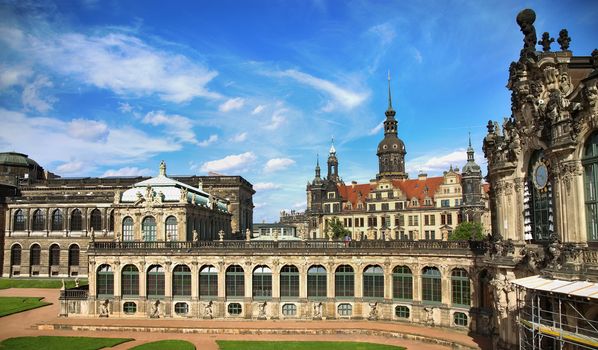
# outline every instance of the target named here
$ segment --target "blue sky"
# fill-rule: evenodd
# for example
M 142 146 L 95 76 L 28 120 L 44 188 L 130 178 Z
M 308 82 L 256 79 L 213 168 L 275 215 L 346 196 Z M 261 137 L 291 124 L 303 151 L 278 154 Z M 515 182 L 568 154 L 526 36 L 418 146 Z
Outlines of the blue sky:
M 253 183 L 257 191 L 254 197 L 256 222 L 277 220 L 279 209 L 304 209 L 306 181 L 313 179 L 316 154 L 324 164 L 333 135 L 342 179 L 366 182 L 377 174 L 376 146 L 382 137 L 381 124 L 387 104 L 387 71 L 391 71 L 393 102 L 399 124 L 399 135 L 407 145 L 406 165 L 412 177 L 422 170 L 433 176 L 453 165 L 461 167 L 466 159 L 467 134 L 471 132 L 478 162 L 485 165 L 480 148 L 487 120 L 510 116 L 510 95 L 505 87 L 510 61 L 517 60 L 523 37 L 514 19 L 520 9 L 535 8 L 538 37 L 547 30 L 556 38 L 560 29 L 567 28 L 572 39 L 571 48 L 575 55 L 589 55 L 597 45 L 598 2 L 594 1 L 264 1 L 0 1 L 0 150 L 25 152 L 49 170 L 65 176 L 156 175 L 160 160 L 166 160 L 169 174 L 240 174 Z

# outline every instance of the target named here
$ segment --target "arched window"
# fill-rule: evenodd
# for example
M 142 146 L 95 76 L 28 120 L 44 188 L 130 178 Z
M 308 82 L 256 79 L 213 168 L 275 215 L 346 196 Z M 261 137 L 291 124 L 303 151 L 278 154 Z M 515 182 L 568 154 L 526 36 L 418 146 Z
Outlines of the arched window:
M 149 242 L 154 241 L 156 241 L 156 222 L 154 218 L 154 217 L 149 216 L 149 217 L 144 218 L 142 222 L 142 227 L 143 241 Z
M 252 285 L 253 297 L 257 299 L 268 299 L 272 297 L 272 271 L 268 266 L 262 265 L 255 268 L 253 272 L 253 283 Z
M 21 264 L 21 257 L 22 249 L 21 245 L 17 244 L 14 244 L 11 248 L 11 266 L 20 266 Z
M 32 230 L 35 231 L 42 231 L 46 230 L 45 222 L 46 224 L 44 212 L 40 209 L 34 211 L 33 215 Z
M 553 230 L 552 189 L 548 167 L 542 150 L 538 150 L 533 153 L 528 166 L 528 179 L 524 193 L 525 220 L 526 224 L 525 230 L 526 234 L 526 239 L 532 239 L 535 241 L 548 241 Z
M 121 276 L 122 280 L 121 281 L 121 288 L 122 296 L 126 298 L 127 297 L 137 297 L 139 294 L 139 271 L 136 266 L 130 264 L 123 267 Z
M 97 272 L 96 281 L 96 285 L 97 297 L 100 298 L 112 297 L 114 294 L 114 277 L 113 272 L 111 266 L 106 264 L 99 265 Z
M 451 275 L 452 295 L 452 302 L 454 305 L 465 306 L 470 307 L 470 281 L 467 272 L 463 269 L 458 268 L 453 270 Z
M 238 265 L 232 265 L 227 268 L 225 277 L 226 291 L 226 298 L 244 297 L 244 271 L 242 267 Z
M 412 300 L 413 296 L 413 276 L 411 270 L 406 266 L 396 266 L 393 270 L 393 298 L 400 300 Z
M 124 241 L 133 241 L 134 239 L 134 234 L 133 219 L 130 217 L 125 217 L 122 224 L 123 240 Z
M 176 217 L 172 216 L 169 216 L 166 220 L 165 226 L 167 239 L 169 241 L 179 241 L 178 234 L 177 221 Z
M 49 253 L 49 266 L 59 266 L 60 264 L 60 248 L 58 244 L 53 244 L 50 246 Z
M 69 247 L 68 256 L 68 266 L 71 267 L 75 266 L 79 266 L 80 249 L 78 245 L 77 244 L 73 244 Z
M 90 227 L 95 231 L 101 231 L 102 229 L 102 216 L 100 210 L 96 209 L 93 209 L 90 215 Z
M 71 212 L 70 229 L 72 231 L 81 231 L 82 229 L 82 215 L 80 210 L 79 209 L 75 209 Z
M 584 170 L 584 180 L 585 202 L 586 217 L 587 237 L 588 241 L 598 241 L 598 131 L 595 131 L 586 142 L 582 159 L 582 163 Z
M 41 248 L 39 244 L 33 244 L 30 249 L 30 266 L 37 266 L 41 265 Z
M 286 265 L 281 269 L 280 280 L 280 297 L 299 297 L 299 271 L 297 267 L 292 265 Z
M 354 271 L 352 267 L 348 265 L 341 265 L 336 269 L 335 276 L 335 297 L 354 297 Z
M 165 293 L 165 277 L 164 268 L 159 265 L 153 265 L 148 269 L 147 276 L 147 298 L 155 298 L 164 297 Z
M 20 209 L 16 211 L 14 215 L 13 228 L 14 231 L 24 231 L 25 229 L 25 216 L 22 210 L 21 211 Z
M 213 265 L 203 266 L 200 271 L 199 288 L 200 294 L 200 298 L 212 299 L 218 297 L 218 274 L 216 269 Z
M 309 268 L 307 274 L 307 294 L 308 298 L 327 298 L 327 275 L 326 270 L 323 266 L 319 265 L 314 265 Z
M 61 209 L 57 209 L 53 211 L 51 227 L 52 231 L 59 231 L 64 229 L 63 217 Z
M 191 296 L 191 271 L 189 267 L 185 265 L 177 265 L 173 271 L 172 290 L 173 296 Z
M 384 271 L 380 266 L 376 265 L 372 265 L 365 268 L 363 276 L 363 296 L 366 298 L 384 298 Z
M 425 303 L 441 303 L 441 273 L 437 268 L 433 267 L 425 267 L 422 272 L 422 301 Z

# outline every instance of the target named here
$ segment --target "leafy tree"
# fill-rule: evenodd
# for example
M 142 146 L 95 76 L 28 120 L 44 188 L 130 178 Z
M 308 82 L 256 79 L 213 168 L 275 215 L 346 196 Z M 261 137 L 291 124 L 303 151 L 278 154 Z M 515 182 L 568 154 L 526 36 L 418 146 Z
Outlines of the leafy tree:
M 468 239 L 477 240 L 484 240 L 483 229 L 483 225 L 478 222 L 470 222 L 464 221 L 457 225 L 453 232 L 449 236 L 449 240 L 470 240 Z
M 337 217 L 335 217 L 330 220 L 327 223 L 326 229 L 326 233 L 328 234 L 332 233 L 333 238 L 340 238 L 345 236 L 346 235 L 350 235 L 350 231 L 343 226 L 343 225 Z

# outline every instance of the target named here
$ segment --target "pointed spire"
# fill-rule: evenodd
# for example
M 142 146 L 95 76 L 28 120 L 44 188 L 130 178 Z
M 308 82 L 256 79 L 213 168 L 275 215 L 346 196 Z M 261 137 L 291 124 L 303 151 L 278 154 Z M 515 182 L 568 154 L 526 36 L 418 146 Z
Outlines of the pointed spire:
M 331 147 L 329 153 L 331 154 L 335 154 L 336 152 L 334 145 L 334 136 L 332 136 L 331 145 Z
M 469 132 L 469 145 L 467 150 L 467 154 L 468 162 L 471 161 L 473 162 L 474 160 L 474 150 L 471 144 L 471 132 Z
M 468 132 L 469 142 L 469 146 L 471 149 L 471 132 Z
M 320 171 L 319 158 L 319 154 L 317 154 L 317 164 L 315 170 L 315 177 L 316 179 L 320 179 L 321 174 Z
M 391 85 L 390 83 L 391 79 L 390 74 L 390 70 L 388 70 L 388 110 L 392 110 L 393 108 L 392 109 L 391 91 Z

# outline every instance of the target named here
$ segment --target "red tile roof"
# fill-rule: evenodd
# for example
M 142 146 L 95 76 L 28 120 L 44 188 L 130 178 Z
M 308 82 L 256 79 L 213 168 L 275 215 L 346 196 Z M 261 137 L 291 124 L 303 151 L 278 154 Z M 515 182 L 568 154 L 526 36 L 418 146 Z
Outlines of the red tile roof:
M 353 184 L 349 185 L 339 184 L 338 187 L 340 196 L 343 198 L 343 201 L 351 202 L 354 208 L 357 206 L 360 192 L 361 194 L 362 203 L 366 203 L 366 199 L 373 188 L 370 184 L 357 184 L 353 185 Z

